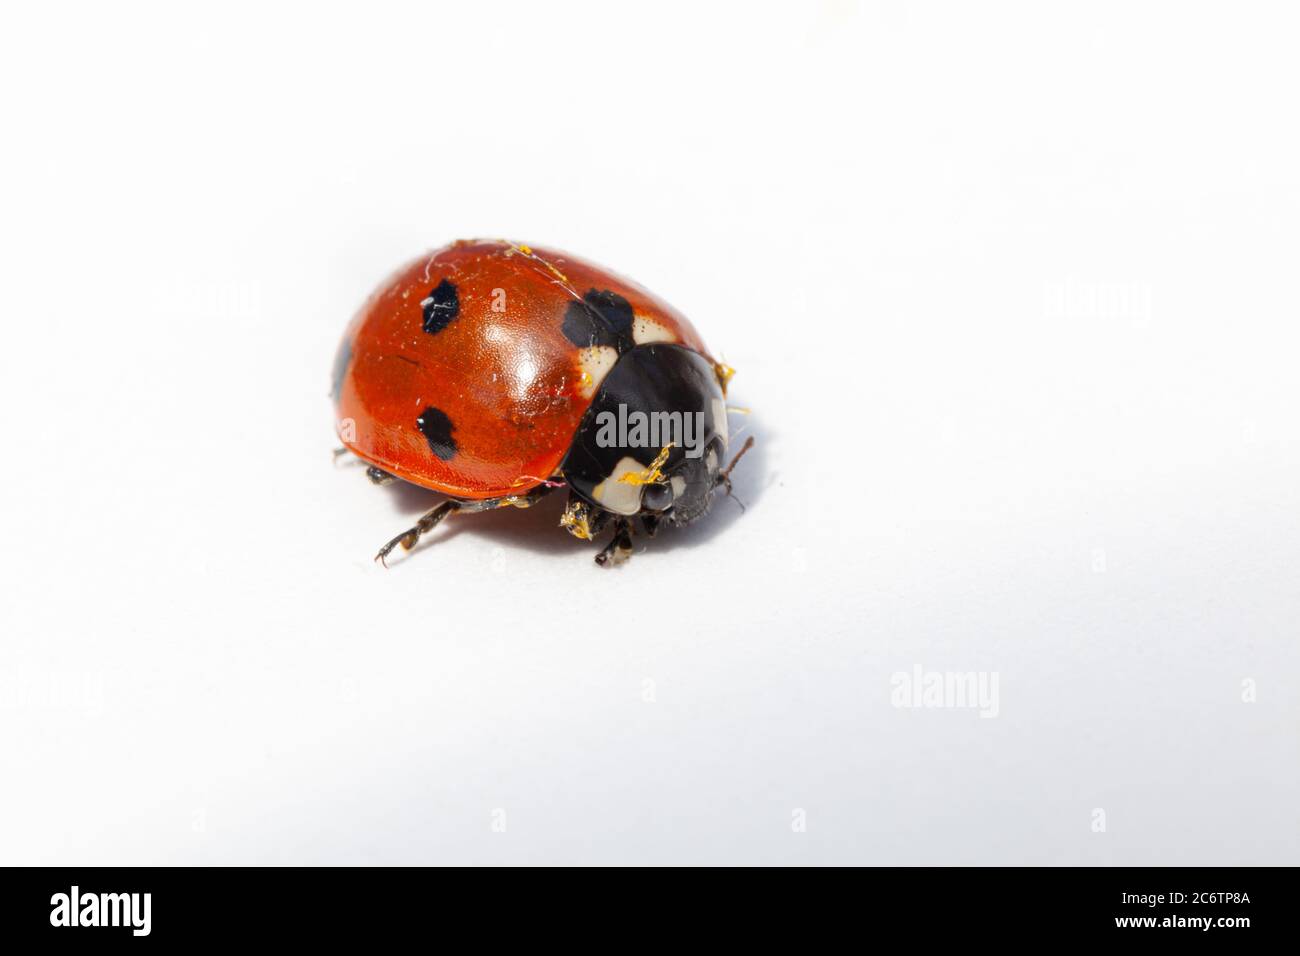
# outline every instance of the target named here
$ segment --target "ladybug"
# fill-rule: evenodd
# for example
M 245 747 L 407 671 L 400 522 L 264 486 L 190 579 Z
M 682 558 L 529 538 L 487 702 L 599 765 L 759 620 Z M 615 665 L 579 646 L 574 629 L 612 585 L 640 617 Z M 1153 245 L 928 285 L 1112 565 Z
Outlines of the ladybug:
M 707 514 L 716 490 L 731 494 L 730 471 L 754 440 L 750 438 L 725 468 L 729 438 L 725 394 L 733 370 L 711 357 L 697 331 L 683 315 L 638 285 L 572 255 L 503 240 L 459 240 L 406 264 L 373 293 L 350 323 L 336 355 L 333 378 L 337 431 L 344 448 L 368 464 L 367 476 L 378 485 L 401 479 L 448 497 L 378 551 L 380 564 L 399 545 L 408 550 L 450 514 L 529 506 L 556 488 L 567 488 L 568 501 L 559 524 L 586 541 L 611 527 L 613 536 L 595 558 L 600 566 L 612 566 L 630 558 L 634 531 L 652 536 L 660 525 L 686 525 Z

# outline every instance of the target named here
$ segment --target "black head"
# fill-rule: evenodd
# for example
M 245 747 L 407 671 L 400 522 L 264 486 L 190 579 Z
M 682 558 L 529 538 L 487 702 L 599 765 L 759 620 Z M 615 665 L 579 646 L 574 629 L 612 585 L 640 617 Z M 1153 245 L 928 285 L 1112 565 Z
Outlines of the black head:
M 706 513 L 718 483 L 727 441 L 726 405 L 714 366 L 699 354 L 678 345 L 656 344 L 636 346 L 623 354 L 605 378 L 581 424 L 561 469 L 572 491 L 598 509 L 621 515 L 653 515 L 673 524 L 687 524 Z

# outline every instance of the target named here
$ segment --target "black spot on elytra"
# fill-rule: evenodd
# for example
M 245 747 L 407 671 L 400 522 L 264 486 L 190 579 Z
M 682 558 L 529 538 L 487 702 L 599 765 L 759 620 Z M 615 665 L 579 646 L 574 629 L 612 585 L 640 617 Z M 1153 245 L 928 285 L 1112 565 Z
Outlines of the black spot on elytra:
M 444 278 L 421 303 L 423 312 L 423 331 L 430 334 L 435 334 L 443 330 L 459 314 L 459 302 L 457 287 L 448 280 Z
M 457 453 L 457 445 L 451 434 L 454 427 L 447 415 L 438 408 L 430 406 L 425 409 L 417 419 L 417 427 L 426 439 L 430 448 L 437 457 L 445 461 L 450 459 Z
M 562 326 L 563 333 L 570 342 L 581 348 L 596 346 L 613 346 L 621 353 L 633 347 L 633 311 L 629 302 L 623 297 L 611 291 L 599 291 L 594 289 L 587 292 L 582 301 L 572 301 L 568 304 Z
M 351 360 L 352 351 L 350 341 L 345 338 L 340 344 L 334 360 L 331 382 L 331 391 L 333 399 L 336 404 L 339 400 L 341 393 L 344 377 Z

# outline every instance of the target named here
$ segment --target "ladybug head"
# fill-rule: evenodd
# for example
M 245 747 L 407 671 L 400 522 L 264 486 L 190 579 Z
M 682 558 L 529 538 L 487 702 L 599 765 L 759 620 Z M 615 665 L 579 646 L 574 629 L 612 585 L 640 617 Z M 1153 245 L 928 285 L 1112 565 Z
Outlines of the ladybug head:
M 713 364 L 698 354 L 677 345 L 657 344 L 636 346 L 623 354 L 607 375 L 580 426 L 561 470 L 574 493 L 598 510 L 626 516 L 653 516 L 671 524 L 684 525 L 706 514 L 719 481 L 727 439 L 726 406 Z

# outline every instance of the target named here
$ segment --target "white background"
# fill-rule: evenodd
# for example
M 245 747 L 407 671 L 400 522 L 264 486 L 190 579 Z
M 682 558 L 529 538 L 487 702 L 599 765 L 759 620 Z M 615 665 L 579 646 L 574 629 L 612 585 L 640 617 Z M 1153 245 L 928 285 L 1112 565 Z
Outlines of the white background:
M 0 861 L 7 863 L 1300 863 L 1300 506 L 1297 25 L 1287 4 L 458 4 L 21 6 L 8 10 L 1 40 L 4 473 L 0 689 Z M 327 377 L 340 331 L 362 298 L 397 264 L 445 240 L 504 235 L 576 252 L 633 277 L 685 311 L 738 373 L 731 392 L 759 446 L 736 472 L 747 514 L 724 500 L 704 525 L 657 539 L 614 573 L 592 565 L 593 549 L 554 528 L 557 506 L 456 520 L 388 573 L 370 561 L 376 547 L 437 500 L 420 490 L 372 488 L 358 467 L 336 467 Z M 892 675 L 915 669 L 997 675 L 998 711 L 894 707 Z

